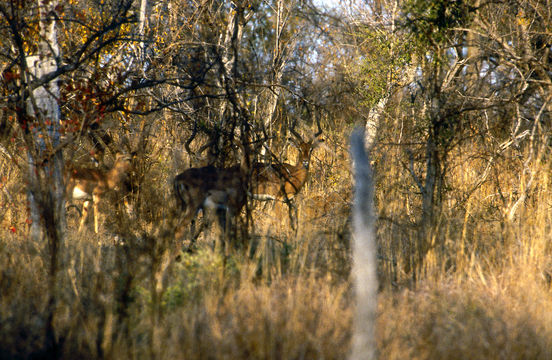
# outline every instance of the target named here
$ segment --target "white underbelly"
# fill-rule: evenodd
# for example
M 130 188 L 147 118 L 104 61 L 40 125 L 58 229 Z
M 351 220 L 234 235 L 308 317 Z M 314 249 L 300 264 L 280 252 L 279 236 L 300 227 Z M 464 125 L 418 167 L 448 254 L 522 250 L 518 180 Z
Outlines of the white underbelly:
M 73 193 L 72 195 L 73 199 L 78 200 L 82 200 L 89 199 L 91 198 L 90 194 L 87 193 L 81 190 L 80 188 L 76 187 L 73 189 Z

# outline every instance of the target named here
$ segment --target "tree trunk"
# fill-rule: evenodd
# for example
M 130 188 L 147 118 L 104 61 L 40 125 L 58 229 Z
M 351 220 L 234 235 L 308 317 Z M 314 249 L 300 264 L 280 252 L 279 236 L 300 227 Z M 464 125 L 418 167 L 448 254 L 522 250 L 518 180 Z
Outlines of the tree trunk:
M 32 125 L 27 141 L 29 161 L 29 199 L 32 223 L 31 228 L 31 236 L 36 241 L 46 238 L 49 252 L 48 285 L 48 306 L 46 312 L 46 319 L 44 351 L 51 357 L 58 357 L 59 349 L 54 328 L 54 320 L 57 298 L 56 280 L 58 267 L 59 249 L 64 237 L 65 227 L 65 209 L 63 175 L 63 159 L 61 151 L 58 147 L 60 140 L 60 111 L 57 102 L 59 98 L 59 88 L 55 79 L 34 89 L 27 87 L 31 90 L 27 104 L 27 114 Z M 41 38 L 38 48 L 38 56 L 31 56 L 25 59 L 25 65 L 28 70 L 27 85 L 56 70 L 56 61 L 59 57 L 59 49 L 57 41 L 55 8 L 58 2 L 38 0 L 38 6 L 40 21 L 39 25 Z
M 375 323 L 377 310 L 377 285 L 375 229 L 375 215 L 373 205 L 374 189 L 372 172 L 368 156 L 365 151 L 364 135 L 362 130 L 356 130 L 351 137 L 351 153 L 353 161 L 355 184 L 353 219 L 354 223 L 353 246 L 353 265 L 352 274 L 354 281 L 356 304 L 353 332 L 351 360 L 376 359 Z
M 60 140 L 60 112 L 58 104 L 59 88 L 56 81 L 51 81 L 33 90 L 27 102 L 27 113 L 34 118 L 34 126 L 32 130 L 32 143 L 29 150 L 29 174 L 31 185 L 30 197 L 31 215 L 31 234 L 35 240 L 39 240 L 45 226 L 53 225 L 55 229 L 46 230 L 46 232 L 53 231 L 60 240 L 63 236 L 65 229 L 65 210 L 63 176 L 63 160 L 62 153 L 58 147 Z M 57 1 L 44 2 L 39 0 L 40 27 L 41 41 L 38 48 L 39 56 L 27 56 L 26 63 L 30 73 L 29 80 L 38 80 L 43 76 L 56 70 L 56 60 L 59 56 L 59 48 L 57 42 L 56 22 L 53 14 Z M 39 204 L 38 196 L 45 199 L 50 198 L 52 202 L 50 209 L 43 209 L 44 204 Z M 53 224 L 45 224 L 43 213 L 50 210 L 53 214 Z M 42 179 L 40 173 L 44 175 Z M 45 196 L 40 196 L 42 192 Z

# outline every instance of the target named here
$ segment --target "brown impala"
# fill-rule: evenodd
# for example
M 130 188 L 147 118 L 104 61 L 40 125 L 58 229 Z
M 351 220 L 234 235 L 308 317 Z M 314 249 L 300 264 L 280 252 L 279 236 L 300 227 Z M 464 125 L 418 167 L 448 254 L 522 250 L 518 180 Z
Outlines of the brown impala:
M 296 165 L 292 165 L 288 163 L 265 163 L 259 162 L 253 164 L 252 175 L 252 198 L 259 200 L 268 200 L 283 199 L 286 203 L 295 196 L 301 189 L 306 181 L 312 152 L 323 140 L 319 138 L 321 131 L 314 135 L 312 139 L 308 141 L 304 141 L 297 133 L 292 131 L 298 140 L 296 144 L 299 150 L 299 154 Z
M 79 228 L 80 232 L 83 228 L 87 218 L 91 200 L 93 205 L 94 215 L 94 231 L 98 234 L 98 204 L 105 196 L 108 191 L 114 191 L 118 192 L 122 191 L 128 178 L 131 165 L 131 156 L 117 152 L 115 161 L 113 165 L 109 170 L 86 168 L 75 168 L 66 173 L 66 191 L 67 201 L 76 200 L 84 200 L 83 210 Z M 129 213 L 128 203 L 125 200 L 125 205 Z
M 216 212 L 220 226 L 223 230 L 226 229 L 227 221 L 239 213 L 245 204 L 247 199 L 247 180 L 248 168 L 245 164 L 244 160 L 241 164 L 226 168 L 219 168 L 212 166 L 208 166 L 188 169 L 176 176 L 173 182 L 174 191 L 181 210 L 184 214 L 180 224 L 181 228 L 176 232 L 181 233 L 184 227 L 193 221 L 195 217 L 201 209 Z
M 212 166 L 188 169 L 175 177 L 173 183 L 175 195 L 183 213 L 180 225 L 179 234 L 183 227 L 191 223 L 201 209 L 216 212 L 220 226 L 225 229 L 227 220 L 239 214 L 246 202 L 248 193 L 253 199 L 264 200 L 273 200 L 282 197 L 289 205 L 289 200 L 300 191 L 306 181 L 310 158 L 312 151 L 322 140 L 319 139 L 320 131 L 310 141 L 304 142 L 297 133 L 292 132 L 298 139 L 299 157 L 296 165 L 284 163 L 256 163 L 249 169 L 243 155 L 241 164 L 226 168 L 219 168 Z M 249 176 L 251 176 L 252 191 L 248 191 L 249 187 Z

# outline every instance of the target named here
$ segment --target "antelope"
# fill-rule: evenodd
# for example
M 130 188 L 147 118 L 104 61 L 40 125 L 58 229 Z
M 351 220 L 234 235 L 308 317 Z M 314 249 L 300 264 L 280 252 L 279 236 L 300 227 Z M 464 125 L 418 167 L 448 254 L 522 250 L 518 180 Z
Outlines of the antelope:
M 77 200 L 84 200 L 82 215 L 79 227 L 79 232 L 82 231 L 89 212 L 90 202 L 92 202 L 94 214 L 94 230 L 97 235 L 99 227 L 98 220 L 99 216 L 98 207 L 100 201 L 104 198 L 108 191 L 121 192 L 126 185 L 131 167 L 131 156 L 126 154 L 117 153 L 113 166 L 108 170 L 92 168 L 75 168 L 66 173 L 66 194 L 69 203 L 72 199 Z M 125 198 L 125 205 L 127 212 L 131 212 L 130 206 Z
M 189 223 L 204 206 L 210 209 L 221 208 L 229 208 L 237 210 L 241 210 L 246 201 L 245 180 L 246 173 L 241 170 L 240 166 L 233 166 L 229 168 L 217 168 L 211 165 L 206 167 L 188 169 L 176 176 L 173 182 L 174 191 L 181 208 L 184 214 L 183 219 L 184 223 Z
M 289 205 L 292 198 L 299 192 L 306 182 L 312 151 L 324 140 L 319 138 L 321 131 L 314 135 L 314 137 L 308 141 L 304 141 L 297 133 L 292 131 L 299 141 L 295 143 L 299 151 L 299 155 L 296 164 L 292 165 L 288 163 L 268 163 L 258 162 L 253 164 L 252 169 L 252 191 L 251 198 L 262 201 L 281 199 Z
M 176 176 L 173 182 L 174 193 L 183 216 L 180 222 L 180 228 L 177 232 L 177 238 L 182 232 L 184 227 L 193 222 L 200 210 L 216 213 L 219 224 L 224 233 L 227 228 L 227 220 L 235 217 L 241 210 L 247 201 L 248 167 L 243 160 L 241 164 L 226 168 L 218 168 L 211 165 L 198 168 L 190 168 Z
M 296 166 L 286 163 L 269 163 L 255 162 L 251 167 L 247 165 L 247 156 L 243 155 L 241 164 L 226 168 L 219 168 L 212 166 L 188 169 L 175 177 L 173 184 L 174 192 L 183 214 L 180 226 L 185 226 L 193 222 L 200 210 L 216 212 L 220 226 L 225 229 L 227 220 L 236 216 L 246 203 L 248 195 L 254 199 L 261 200 L 274 200 L 282 197 L 290 207 L 290 218 L 291 216 L 291 205 L 290 201 L 300 190 L 306 181 L 311 154 L 314 148 L 324 140 L 319 139 L 320 130 L 311 140 L 304 142 L 297 132 L 291 131 L 299 140 L 297 144 L 300 151 Z M 250 179 L 252 191 L 250 191 Z
M 291 200 L 298 194 L 306 182 L 312 151 L 324 140 L 320 138 L 322 131 L 319 125 L 318 131 L 310 140 L 304 141 L 300 135 L 292 129 L 290 130 L 297 140 L 294 142 L 299 151 L 298 159 L 295 165 L 280 162 L 272 163 L 255 162 L 252 166 L 252 192 L 249 194 L 252 199 L 264 201 L 281 199 L 288 205 L 289 211 L 290 224 L 293 230 L 296 230 L 296 225 L 297 217 L 293 215 L 296 210 Z

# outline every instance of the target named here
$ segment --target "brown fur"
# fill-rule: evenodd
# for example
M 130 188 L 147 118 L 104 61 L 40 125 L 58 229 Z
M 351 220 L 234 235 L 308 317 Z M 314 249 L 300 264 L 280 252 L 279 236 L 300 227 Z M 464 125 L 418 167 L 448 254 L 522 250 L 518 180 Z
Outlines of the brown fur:
M 92 201 L 94 212 L 94 230 L 98 234 L 98 204 L 107 191 L 121 191 L 125 183 L 128 179 L 128 174 L 131 167 L 131 159 L 129 155 L 117 153 L 114 165 L 108 170 L 88 168 L 72 168 L 66 175 L 66 196 L 69 203 L 78 195 L 82 195 L 77 199 L 84 199 L 83 213 L 78 231 L 81 231 L 86 220 L 90 205 L 90 201 Z
M 246 171 L 238 165 L 228 168 L 217 168 L 213 166 L 209 166 L 198 168 L 190 168 L 175 177 L 173 185 L 177 200 L 184 214 L 182 221 L 183 225 L 189 224 L 199 211 L 205 204 L 207 200 L 226 208 L 235 214 L 241 210 L 245 204 L 246 200 Z
M 270 164 L 258 162 L 253 164 L 252 173 L 253 197 L 262 200 L 276 199 L 278 198 L 286 200 L 290 199 L 298 193 L 306 182 L 311 154 L 313 150 L 322 140 L 315 138 L 307 142 L 302 141 L 298 144 L 299 152 L 299 156 L 295 165 L 284 163 L 274 163 Z
M 301 141 L 298 147 L 300 151 L 296 166 L 285 163 L 277 164 L 254 163 L 251 169 L 247 164 L 246 158 L 242 158 L 242 163 L 228 168 L 217 168 L 213 166 L 207 166 L 199 168 L 190 168 L 175 177 L 173 184 L 176 197 L 183 214 L 177 236 L 181 236 L 184 227 L 192 222 L 200 209 L 211 208 L 218 212 L 225 211 L 224 216 L 219 216 L 219 221 L 223 227 L 226 218 L 231 218 L 238 214 L 246 203 L 249 186 L 249 175 L 251 179 L 254 197 L 284 198 L 286 201 L 300 191 L 306 181 L 311 153 L 321 140 L 316 137 L 308 142 Z

